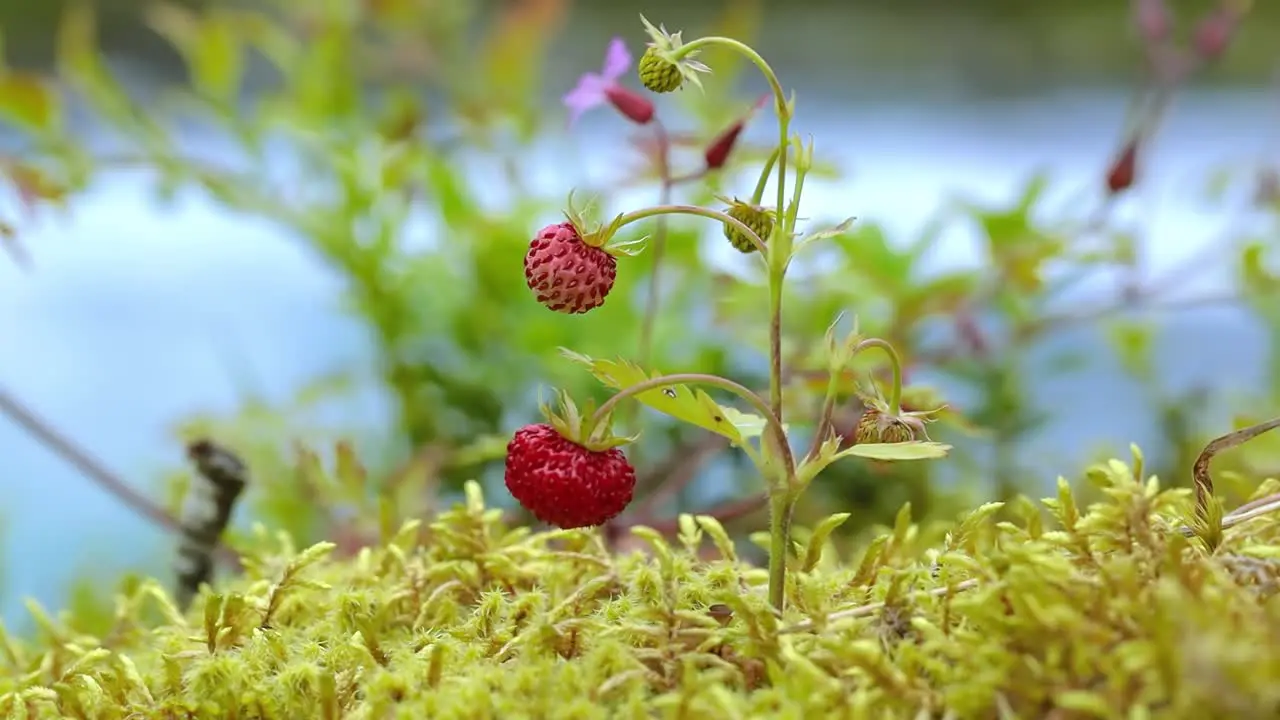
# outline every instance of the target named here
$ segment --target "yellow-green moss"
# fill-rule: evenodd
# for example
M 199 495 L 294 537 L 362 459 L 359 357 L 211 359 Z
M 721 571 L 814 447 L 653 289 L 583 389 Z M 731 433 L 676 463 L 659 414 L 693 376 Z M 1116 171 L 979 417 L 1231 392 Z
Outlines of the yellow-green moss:
M 1031 502 L 983 506 L 930 542 L 903 512 L 896 526 L 847 563 L 800 549 L 790 576 L 788 617 L 776 618 L 764 598 L 764 572 L 738 562 L 732 543 L 713 519 L 683 517 L 681 539 L 669 546 L 641 528 L 651 552 L 609 556 L 596 532 L 508 530 L 472 485 L 468 502 L 349 560 L 330 560 L 328 544 L 296 552 L 283 537 L 276 552 L 247 558 L 244 576 L 197 598 L 190 613 L 181 616 L 156 583 L 135 584 L 120 595 L 117 625 L 103 638 L 79 637 L 37 612 L 42 631 L 38 646 L 0 643 L 0 708 L 8 717 L 71 718 L 714 718 L 1275 717 L 1280 710 L 1280 605 L 1276 604 L 1280 523 L 1263 517 L 1231 527 L 1213 554 L 1179 531 L 1193 514 L 1187 490 L 1163 490 L 1123 463 L 1113 462 L 1090 473 L 1110 500 L 1078 509 L 1064 482 L 1045 519 Z M 718 560 L 698 561 L 690 548 L 718 547 Z M 158 612 L 163 621 L 144 624 L 139 618 Z M 1258 493 L 1275 492 L 1280 484 L 1269 480 Z

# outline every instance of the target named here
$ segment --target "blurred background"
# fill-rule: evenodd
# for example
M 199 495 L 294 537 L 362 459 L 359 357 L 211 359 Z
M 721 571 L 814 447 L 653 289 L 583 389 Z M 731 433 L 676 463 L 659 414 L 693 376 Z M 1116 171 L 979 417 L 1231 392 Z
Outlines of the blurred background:
M 913 404 L 947 403 L 950 412 L 930 432 L 958 447 L 950 460 L 902 468 L 847 461 L 827 472 L 801 509 L 800 523 L 834 511 L 854 512 L 841 540 L 852 545 L 910 501 L 916 518 L 944 518 L 989 498 L 1047 495 L 1059 474 L 1075 482 L 1089 462 L 1140 446 L 1165 483 L 1186 484 L 1190 461 L 1208 439 L 1280 408 L 1280 5 L 1231 2 L 940 0 L 856 1 L 348 0 L 177 3 L 0 1 L 5 73 L 0 78 L 0 151 L 8 182 L 0 203 L 0 407 L 0 619 L 26 629 L 25 598 L 101 616 L 122 573 L 169 574 L 173 534 L 121 503 L 50 443 L 52 432 L 172 515 L 188 485 L 182 443 L 209 435 L 251 461 L 254 483 L 237 516 L 236 536 L 251 543 L 250 523 L 289 530 L 301 543 L 338 537 L 347 551 L 377 539 L 379 519 L 426 516 L 474 476 L 493 505 L 514 506 L 501 483 L 503 446 L 512 429 L 535 419 L 538 388 L 563 387 L 581 399 L 606 397 L 597 381 L 556 354 L 557 346 L 668 371 L 708 371 L 763 388 L 766 300 L 757 267 L 727 245 L 716 226 L 691 218 L 627 229 L 662 243 L 656 296 L 650 294 L 655 252 L 621 262 L 619 286 L 601 311 L 573 318 L 538 307 L 521 279 L 521 257 L 535 229 L 558 218 L 569 190 L 596 193 L 611 212 L 657 203 L 660 197 L 717 205 L 714 194 L 749 196 L 777 127 L 767 110 L 754 115 L 724 171 L 664 189 L 663 165 L 697 174 L 701 150 L 768 89 L 753 68 L 722 52 L 707 53 L 707 90 L 656 98 L 659 119 L 675 140 L 666 158 L 651 133 L 602 105 L 569 129 L 561 98 L 584 72 L 599 70 L 610 37 L 621 36 L 636 57 L 646 42 L 639 14 L 691 38 L 720 33 L 752 43 L 798 97 L 795 131 L 814 138 L 822 170 L 806 184 L 802 213 L 815 228 L 856 215 L 854 226 L 800 263 L 785 305 L 795 424 L 815 416 L 825 378 L 814 346 L 838 311 L 858 316 L 862 330 L 892 339 L 908 362 Z M 634 450 L 643 496 L 621 522 L 667 524 L 678 511 L 719 512 L 743 536 L 765 526 L 759 508 L 735 503 L 760 491 L 749 466 L 706 435 L 645 411 L 626 419 L 646 433 Z M 1280 445 L 1262 440 L 1228 460 L 1226 492 L 1243 493 L 1280 465 Z M 355 449 L 363 470 L 334 464 L 338 442 Z M 837 415 L 849 429 L 861 408 L 850 398 Z

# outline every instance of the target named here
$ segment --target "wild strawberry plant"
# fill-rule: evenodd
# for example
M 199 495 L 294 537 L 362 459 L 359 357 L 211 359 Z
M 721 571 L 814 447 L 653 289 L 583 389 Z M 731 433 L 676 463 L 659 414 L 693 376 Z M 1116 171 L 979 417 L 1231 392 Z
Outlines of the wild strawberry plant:
M 725 209 L 665 203 L 617 215 L 606 223 L 595 219 L 570 196 L 565 221 L 545 227 L 531 241 L 524 259 L 525 282 L 540 303 L 554 312 L 582 315 L 604 305 L 627 258 L 643 251 L 643 240 L 622 240 L 618 232 L 631 224 L 667 215 L 691 215 L 718 222 L 734 247 L 757 258 L 767 272 L 770 377 L 768 399 L 729 378 L 695 372 L 661 374 L 624 360 L 602 360 L 564 349 L 564 357 L 583 366 L 616 393 L 597 407 L 587 404 L 582 410 L 565 392 L 558 393 L 558 410 L 543 405 L 546 422 L 521 427 L 508 446 L 505 481 L 513 496 L 540 519 L 564 528 L 600 525 L 620 514 L 631 500 L 636 476 L 622 449 L 638 436 L 615 435 L 612 429 L 613 412 L 628 398 L 694 426 L 722 436 L 746 454 L 767 483 L 770 513 L 769 599 L 775 607 L 783 608 L 791 520 L 796 502 L 816 476 L 834 462 L 850 456 L 889 462 L 943 458 L 951 446 L 931 441 L 924 427 L 935 411 L 903 412 L 901 362 L 891 342 L 837 331 L 839 315 L 826 332 L 825 352 L 831 379 L 812 448 L 797 456 L 783 414 L 782 302 L 788 266 L 801 250 L 843 231 L 852 220 L 834 228 L 800 232 L 798 220 L 806 174 L 813 168 L 814 146 L 789 130 L 796 109 L 769 63 L 748 45 L 728 37 L 708 36 L 688 42 L 641 18 L 651 39 L 639 63 L 639 80 L 650 92 L 665 93 L 700 84 L 711 68 L 695 60 L 700 49 L 718 45 L 743 55 L 761 71 L 770 86 L 778 128 L 777 146 L 764 164 L 750 201 L 729 201 Z M 874 349 L 888 356 L 894 374 L 887 400 L 874 396 L 853 445 L 843 449 L 830 424 L 839 378 L 857 354 Z M 607 101 L 636 123 L 645 124 L 655 115 L 651 100 L 619 82 L 626 55 L 614 43 L 601 75 L 592 75 L 571 94 L 579 112 L 589 103 Z M 752 409 L 748 413 L 715 400 L 702 387 L 733 395 Z M 762 205 L 770 181 L 775 193 L 773 206 Z

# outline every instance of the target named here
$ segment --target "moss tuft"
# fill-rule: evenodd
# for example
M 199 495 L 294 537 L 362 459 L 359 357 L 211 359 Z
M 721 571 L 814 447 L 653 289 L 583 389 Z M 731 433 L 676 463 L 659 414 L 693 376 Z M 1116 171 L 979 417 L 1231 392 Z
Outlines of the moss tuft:
M 789 613 L 777 618 L 765 598 L 765 572 L 738 561 L 722 528 L 710 518 L 683 518 L 678 542 L 638 528 L 649 552 L 610 556 L 596 530 L 537 532 L 503 526 L 501 512 L 471 501 L 345 560 L 329 559 L 330 543 L 297 551 L 281 536 L 274 551 L 246 557 L 244 575 L 198 597 L 185 615 L 154 582 L 132 583 L 121 593 L 115 627 L 101 638 L 79 636 L 35 607 L 40 636 L 30 643 L 0 637 L 0 708 L 8 718 L 301 718 L 998 717 L 1274 717 L 1280 710 L 1280 523 L 1266 516 L 1231 524 L 1212 553 L 1191 531 L 1194 503 L 1189 490 L 1168 489 L 1115 460 L 1088 473 L 1109 499 L 1086 508 L 1078 507 L 1066 482 L 1040 508 L 1027 501 L 986 505 L 955 522 L 937 542 L 926 541 L 905 510 L 896 525 L 853 558 L 836 559 L 831 546 L 798 551 L 788 587 Z M 719 549 L 710 561 L 692 552 L 705 545 Z M 1257 494 L 1274 493 L 1280 483 L 1268 480 Z

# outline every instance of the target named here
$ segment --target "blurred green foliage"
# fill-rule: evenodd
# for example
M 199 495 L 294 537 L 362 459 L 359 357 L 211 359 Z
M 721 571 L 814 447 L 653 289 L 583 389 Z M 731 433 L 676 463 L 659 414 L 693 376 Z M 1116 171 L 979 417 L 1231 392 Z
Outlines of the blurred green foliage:
M 317 379 L 284 408 L 246 397 L 239 413 L 181 419 L 179 436 L 212 435 L 244 455 L 255 471 L 251 514 L 307 544 L 327 538 L 350 550 L 376 538 L 377 530 L 426 513 L 469 478 L 498 479 L 508 429 L 535 416 L 538 386 L 554 385 L 577 397 L 602 397 L 598 382 L 560 358 L 558 346 L 605 358 L 635 353 L 653 256 L 627 260 L 609 303 L 589 316 L 567 320 L 540 307 L 522 283 L 519 261 L 536 226 L 558 214 L 569 187 L 533 183 L 529 145 L 563 120 L 546 105 L 541 69 L 569 6 L 568 0 L 529 0 L 484 17 L 476 0 L 275 0 L 254 8 L 219 6 L 198 13 L 169 3 L 153 5 L 148 22 L 183 56 L 190 82 L 151 98 L 126 90 L 100 52 L 90 5 L 73 4 L 61 22 L 56 79 L 15 71 L 0 72 L 0 117 L 26 130 L 27 146 L 2 164 L 16 192 L 29 203 L 60 204 L 121 168 L 150 170 L 163 197 L 196 188 L 233 214 L 270 220 L 343 281 L 345 307 L 365 326 L 376 364 Z M 1186 483 L 1189 460 L 1221 427 L 1205 426 L 1202 398 L 1170 396 L 1153 367 L 1157 328 L 1149 312 L 1170 288 L 1160 281 L 1084 313 L 1063 313 L 1061 300 L 1101 274 L 1138 272 L 1135 233 L 1076 200 L 1056 209 L 1044 200 L 1052 176 L 1043 173 L 1002 205 L 956 199 L 915 237 L 891 237 L 872 219 L 860 219 L 844 234 L 800 262 L 785 306 L 790 380 L 799 388 L 789 418 L 813 418 L 825 383 L 819 342 L 835 314 L 851 310 L 866 333 L 891 340 L 923 383 L 909 388 L 907 403 L 924 407 L 940 397 L 937 382 L 958 398 L 938 433 L 958 443 L 962 483 L 941 487 L 935 464 L 848 463 L 829 469 L 799 512 L 802 524 L 838 508 L 854 514 L 837 533 L 857 533 L 911 503 L 917 517 L 948 516 L 979 498 L 1012 496 L 1027 479 L 1043 479 L 1044 468 L 1021 468 L 1016 450 L 1052 413 L 1034 405 L 1027 387 L 1047 374 L 1077 371 L 1079 357 L 1033 366 L 1036 351 L 1070 327 L 1106 326 L 1127 372 L 1144 385 L 1169 445 L 1150 453 L 1157 472 L 1170 483 Z M 762 277 L 709 265 L 704 243 L 720 241 L 718 228 L 691 220 L 672 223 L 662 263 L 663 293 L 647 367 L 663 371 L 698 370 L 762 386 L 765 300 Z M 1222 398 L 1245 422 L 1280 403 L 1280 279 L 1271 270 L 1280 237 L 1280 199 L 1263 198 L 1273 224 L 1267 233 L 1218 243 L 1213 256 L 1238 265 L 1240 300 L 1266 329 L 1273 348 L 1266 385 L 1245 398 Z M 646 439 L 632 450 L 646 492 L 674 477 L 704 477 L 703 434 L 661 417 L 643 416 Z M 681 93 L 679 151 L 697 149 L 751 103 L 732 90 L 741 63 L 724 52 L 707 52 L 704 59 L 717 73 L 705 94 Z M 320 408 L 338 398 L 369 391 L 387 399 L 392 416 L 376 428 L 319 425 Z M 961 224 L 979 232 L 981 256 L 973 268 L 936 272 L 926 269 L 941 233 Z M 1279 438 L 1261 440 L 1232 459 L 1231 477 L 1267 477 L 1280 461 Z M 83 102 L 114 143 L 109 153 L 68 133 L 67 105 Z M 738 180 L 734 171 L 761 158 L 760 148 L 744 147 L 728 169 L 678 199 L 703 204 Z M 758 29 L 760 3 L 731 0 L 716 32 L 749 40 Z M 656 163 L 644 138 L 633 143 L 642 160 L 629 184 L 591 188 L 608 205 L 619 190 L 655 186 Z M 199 156 L 177 137 L 178 123 L 224 141 L 215 162 Z M 856 208 L 805 208 L 815 224 L 836 222 Z M 171 508 L 181 497 L 186 473 L 176 470 L 166 487 Z M 841 411 L 841 428 L 852 429 L 860 409 L 852 399 Z M 655 511 L 671 517 L 685 493 L 671 492 Z M 13 249 L 21 248 L 13 226 L 0 226 Z M 491 171 L 481 183 L 468 173 L 474 166 Z M 326 458 L 305 448 L 338 448 Z M 350 461 L 358 445 L 367 468 Z

